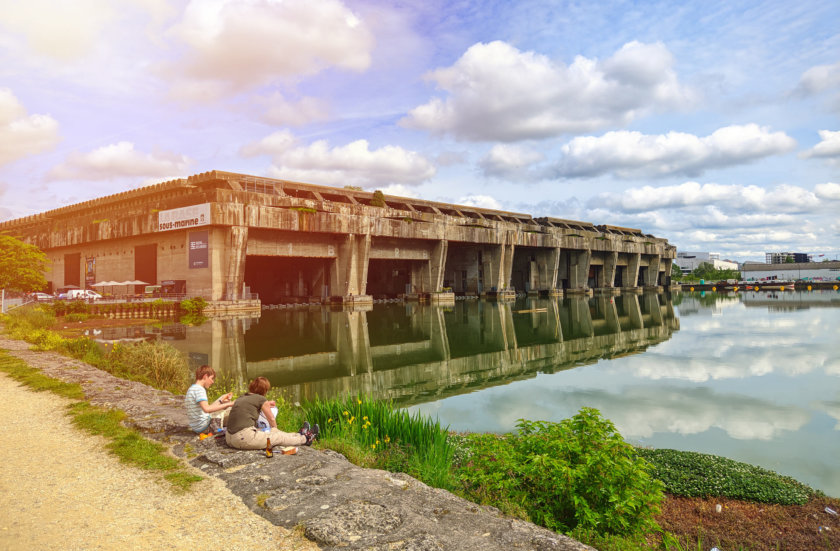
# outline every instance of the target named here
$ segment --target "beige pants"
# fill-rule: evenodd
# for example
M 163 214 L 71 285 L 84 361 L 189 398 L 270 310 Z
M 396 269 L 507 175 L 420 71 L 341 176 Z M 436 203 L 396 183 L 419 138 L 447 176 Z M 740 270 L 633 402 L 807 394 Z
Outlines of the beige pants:
M 226 433 L 225 439 L 227 444 L 233 448 L 245 450 L 250 450 L 265 449 L 267 442 L 267 438 L 270 438 L 272 447 L 277 446 L 298 446 L 303 445 L 306 441 L 306 437 L 298 433 L 288 433 L 272 428 L 268 433 L 254 427 L 250 427 L 241 430 L 234 434 Z

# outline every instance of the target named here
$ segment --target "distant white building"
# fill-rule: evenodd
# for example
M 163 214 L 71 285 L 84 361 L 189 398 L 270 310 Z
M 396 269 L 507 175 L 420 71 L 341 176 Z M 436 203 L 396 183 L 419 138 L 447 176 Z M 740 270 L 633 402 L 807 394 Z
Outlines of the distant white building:
M 737 262 L 726 260 L 720 260 L 720 253 L 702 252 L 678 252 L 674 262 L 675 265 L 679 266 L 684 275 L 690 274 L 703 263 L 712 264 L 716 270 L 738 270 L 739 266 Z
M 840 277 L 840 261 L 828 261 L 826 262 L 813 262 L 772 264 L 745 262 L 741 268 L 742 279 L 749 281 L 759 281 L 763 279 L 795 280 L 804 279 L 820 281 L 837 281 Z

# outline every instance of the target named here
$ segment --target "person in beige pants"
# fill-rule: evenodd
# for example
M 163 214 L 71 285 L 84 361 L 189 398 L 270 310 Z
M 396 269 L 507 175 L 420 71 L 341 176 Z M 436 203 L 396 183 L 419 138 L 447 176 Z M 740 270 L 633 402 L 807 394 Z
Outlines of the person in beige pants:
M 277 428 L 275 418 L 271 410 L 277 404 L 272 400 L 267 400 L 265 396 L 270 388 L 270 382 L 264 377 L 258 377 L 249 383 L 249 392 L 236 399 L 230 411 L 225 438 L 227 444 L 235 449 L 253 450 L 266 448 L 268 438 L 272 446 L 291 446 L 310 445 L 318 436 L 317 424 L 314 431 L 310 430 L 308 422 L 297 433 L 289 433 L 281 431 Z M 256 427 L 261 411 L 270 424 L 270 430 L 266 432 Z

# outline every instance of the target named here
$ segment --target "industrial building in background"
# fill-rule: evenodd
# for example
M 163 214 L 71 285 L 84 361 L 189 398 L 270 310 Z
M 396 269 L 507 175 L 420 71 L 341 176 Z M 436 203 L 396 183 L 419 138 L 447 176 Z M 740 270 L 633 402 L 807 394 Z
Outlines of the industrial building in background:
M 374 296 L 413 298 L 448 301 L 458 293 L 511 299 L 518 292 L 556 296 L 601 290 L 614 293 L 656 289 L 670 284 L 671 263 L 677 252 L 666 240 L 632 229 L 414 199 L 218 171 L 214 171 L 111 195 L 0 224 L 0 228 L 44 250 L 52 269 L 47 275 L 51 291 L 64 287 L 88 288 L 105 281 L 136 280 L 169 292 L 203 297 L 210 301 L 253 302 L 256 294 L 263 303 L 326 301 L 337 303 L 371 303 Z
M 703 263 L 711 264 L 717 270 L 738 270 L 739 266 L 737 262 L 726 260 L 720 260 L 720 253 L 704 252 L 678 252 L 674 262 L 681 270 L 684 275 L 689 275 Z

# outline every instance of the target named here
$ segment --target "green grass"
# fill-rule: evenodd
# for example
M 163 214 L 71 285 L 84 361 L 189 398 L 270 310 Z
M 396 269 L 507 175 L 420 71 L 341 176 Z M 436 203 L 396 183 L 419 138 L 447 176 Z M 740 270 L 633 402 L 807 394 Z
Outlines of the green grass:
M 715 455 L 666 449 L 637 449 L 637 453 L 654 466 L 653 475 L 665 484 L 665 491 L 678 496 L 695 497 L 715 496 L 757 502 L 787 505 L 802 505 L 812 497 L 821 493 L 796 480 L 762 468 Z
M 346 447 L 352 441 L 361 448 L 353 454 L 363 457 L 370 453 L 375 454 L 374 466 L 406 472 L 430 485 L 441 488 L 453 487 L 451 464 L 454 451 L 448 440 L 448 428 L 441 427 L 439 423 L 418 413 L 413 416 L 403 410 L 395 409 L 391 403 L 373 400 L 360 396 L 350 396 L 343 399 L 320 400 L 307 403 L 302 406 L 304 417 L 311 423 L 318 423 L 321 428 L 321 438 L 323 445 L 330 447 L 334 444 Z
M 140 469 L 164 473 L 164 479 L 168 481 L 174 490 L 185 491 L 202 478 L 181 469 L 182 465 L 179 461 L 166 453 L 166 449 L 162 444 L 146 439 L 138 431 L 125 427 L 122 422 L 126 414 L 119 410 L 96 407 L 85 401 L 80 401 L 69 405 L 68 412 L 75 426 L 91 434 L 102 436 L 108 440 L 107 449 L 122 462 Z M 66 383 L 47 376 L 4 350 L 0 350 L 0 370 L 35 391 L 51 391 L 61 396 L 75 400 L 84 400 L 84 394 L 80 385 L 73 383 Z
M 81 386 L 75 383 L 68 383 L 46 376 L 39 370 L 31 367 L 22 360 L 10 355 L 4 350 L 0 350 L 0 370 L 8 374 L 14 379 L 26 385 L 31 389 L 38 392 L 49 391 L 64 397 L 77 400 L 85 398 Z
M 44 351 L 55 351 L 83 361 L 118 377 L 140 382 L 156 388 L 178 394 L 183 393 L 190 383 L 190 371 L 186 360 L 180 352 L 168 343 L 160 341 L 123 345 L 117 344 L 104 350 L 94 341 L 85 337 L 67 338 L 49 329 L 55 322 L 55 317 L 46 304 L 4 316 L 2 320 L 6 326 L 6 332 L 13 338 L 27 341 L 33 345 L 33 349 Z

